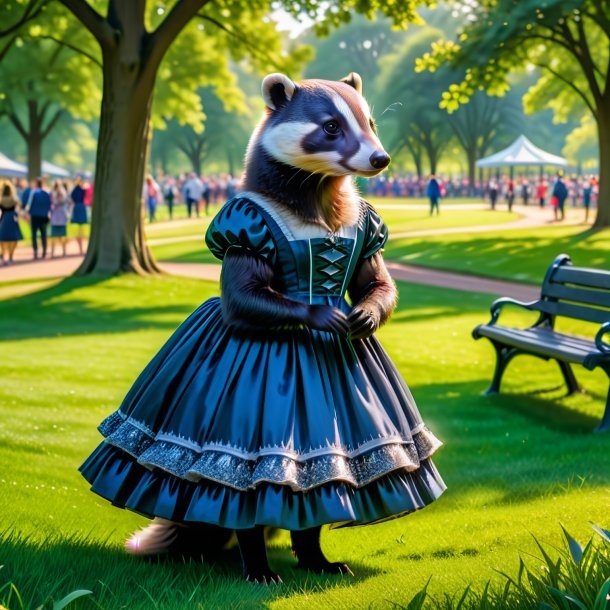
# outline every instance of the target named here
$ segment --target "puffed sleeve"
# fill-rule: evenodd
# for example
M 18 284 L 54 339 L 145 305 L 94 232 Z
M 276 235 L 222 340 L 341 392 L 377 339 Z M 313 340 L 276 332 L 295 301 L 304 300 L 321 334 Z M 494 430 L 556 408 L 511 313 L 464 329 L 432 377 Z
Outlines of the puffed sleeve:
M 364 227 L 365 233 L 361 255 L 361 258 L 369 258 L 384 246 L 388 238 L 388 228 L 379 215 L 369 203 L 365 202 L 365 225 Z
M 272 234 L 263 216 L 256 205 L 248 199 L 242 198 L 234 198 L 226 203 L 211 222 L 206 233 L 205 240 L 208 247 L 214 256 L 222 260 L 229 249 L 241 250 L 260 257 L 271 266 L 275 265 L 276 255 L 276 249 Z

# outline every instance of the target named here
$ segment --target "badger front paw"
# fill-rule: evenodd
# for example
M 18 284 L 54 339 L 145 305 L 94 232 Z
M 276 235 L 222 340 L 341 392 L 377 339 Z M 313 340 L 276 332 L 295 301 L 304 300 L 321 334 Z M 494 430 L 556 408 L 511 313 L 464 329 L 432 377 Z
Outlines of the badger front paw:
M 378 311 L 371 307 L 365 307 L 357 306 L 352 309 L 348 317 L 349 329 L 350 338 L 355 339 L 361 339 L 369 337 L 376 332 L 380 325 L 380 315 Z
M 308 317 L 306 322 L 309 327 L 319 330 L 333 332 L 347 336 L 349 328 L 348 319 L 346 315 L 339 309 L 335 307 L 323 305 L 310 305 Z

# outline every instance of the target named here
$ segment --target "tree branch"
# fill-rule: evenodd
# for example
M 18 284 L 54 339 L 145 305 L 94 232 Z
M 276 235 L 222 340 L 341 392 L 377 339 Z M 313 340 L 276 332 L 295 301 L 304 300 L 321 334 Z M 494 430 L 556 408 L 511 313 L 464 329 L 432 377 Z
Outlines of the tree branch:
M 169 47 L 187 24 L 202 8 L 212 0 L 178 0 L 174 5 L 168 14 L 158 27 L 152 33 L 147 36 L 147 41 L 146 45 L 149 53 L 147 60 L 152 69 L 156 71 Z
M 63 47 L 65 47 L 87 58 L 95 64 L 101 69 L 103 66 L 102 62 L 89 53 L 64 40 L 59 39 L 51 35 L 41 35 L 34 37 L 29 37 L 33 40 L 42 39 L 46 40 L 50 40 Z
M 588 46 L 584 37 L 584 40 L 576 40 L 568 25 L 564 22 L 559 26 L 568 44 L 572 45 L 575 51 L 573 54 L 578 60 L 582 68 L 594 98 L 598 104 L 601 99 L 601 92 L 595 74 L 594 65 L 588 51 Z M 582 28 L 582 23 L 580 23 Z
M 0 30 L 0 37 L 4 37 L 15 32 L 28 22 L 36 18 L 47 4 L 48 0 L 43 0 L 38 7 L 34 8 L 38 2 L 38 0 L 30 0 L 26 8 L 22 17 L 14 24 L 3 30 Z
M 6 115 L 24 140 L 28 140 L 28 133 L 15 112 L 6 112 Z
M 245 45 L 253 56 L 257 56 L 268 62 L 275 67 L 279 67 L 275 58 L 258 47 L 253 44 L 250 40 L 239 32 L 228 28 L 222 23 L 212 17 L 199 13 L 196 15 L 201 19 L 211 23 L 232 37 L 238 40 Z M 363 60 L 358 60 L 355 65 L 360 65 Z
M 549 65 L 541 62 L 533 62 L 533 64 L 546 70 L 550 72 L 558 79 L 569 86 L 571 88 L 581 97 L 587 106 L 594 116 L 597 116 L 597 110 L 595 106 L 591 100 L 589 100 L 585 93 L 576 86 L 573 81 L 567 78 L 560 73 Z
M 53 117 L 44 129 L 41 130 L 41 135 L 42 139 L 46 138 L 56 125 L 64 113 L 63 109 L 58 109 Z
M 87 29 L 93 35 L 103 49 L 112 44 L 114 40 L 113 36 L 114 32 L 106 20 L 85 0 L 59 0 Z

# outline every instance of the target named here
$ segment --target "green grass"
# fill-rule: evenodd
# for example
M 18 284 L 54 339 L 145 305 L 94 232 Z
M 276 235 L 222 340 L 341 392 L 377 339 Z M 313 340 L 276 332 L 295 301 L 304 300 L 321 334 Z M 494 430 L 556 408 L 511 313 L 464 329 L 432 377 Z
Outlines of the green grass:
M 349 561 L 356 578 L 317 578 L 294 571 L 286 532 L 273 541 L 269 557 L 286 582 L 281 587 L 261 588 L 240 582 L 237 565 L 147 564 L 125 555 L 121 547 L 127 535 L 146 520 L 113 507 L 90 491 L 76 469 L 100 441 L 96 425 L 116 408 L 135 377 L 180 322 L 202 300 L 218 292 L 213 284 L 180 278 L 68 279 L 36 293 L 0 302 L 0 331 L 3 359 L 0 392 L 0 552 L 0 587 L 11 580 L 21 593 L 26 609 L 59 598 L 76 589 L 92 589 L 94 599 L 84 598 L 69 607 L 149 609 L 236 608 L 388 608 L 405 603 L 431 579 L 429 590 L 433 595 L 462 591 L 469 582 L 479 587 L 496 576 L 493 568 L 516 572 L 519 551 L 537 553 L 531 533 L 545 543 L 558 544 L 561 536 L 560 521 L 579 540 L 590 538 L 589 521 L 607 528 L 610 497 L 610 436 L 590 433 L 599 420 L 608 385 L 603 373 L 576 370 L 588 393 L 565 397 L 557 365 L 526 357 L 515 359 L 507 372 L 504 394 L 492 398 L 481 395 L 490 378 L 494 362 L 490 345 L 470 338 L 471 327 L 488 319 L 489 296 L 400 284 L 401 303 L 391 323 L 378 334 L 410 386 L 427 423 L 447 444 L 434 459 L 449 488 L 439 501 L 415 515 L 374 526 L 325 532 L 322 543 L 331 559 Z M 591 332 L 583 326 L 568 324 L 569 331 Z M 20 607 L 13 598 L 11 610 Z
M 610 268 L 610 230 L 594 231 L 575 225 L 569 226 L 554 226 L 479 233 L 462 233 L 391 240 L 385 250 L 386 258 L 408 263 L 475 274 L 540 284 L 546 270 L 554 258 L 561 253 L 569 254 L 576 266 Z
M 499 224 L 516 220 L 520 217 L 516 213 L 500 212 L 492 212 L 488 210 L 444 210 L 439 217 L 430 217 L 426 210 L 397 208 L 397 209 L 386 208 L 379 211 L 390 229 L 390 235 L 405 232 L 434 230 L 447 228 Z M 206 229 L 212 217 L 208 216 L 193 221 L 189 224 L 175 227 L 167 226 L 156 228 L 152 225 L 148 231 L 148 236 L 152 243 L 153 252 L 158 260 L 190 263 L 197 262 L 208 263 L 216 260 L 207 250 L 203 241 Z M 155 244 L 155 240 L 164 239 L 181 238 L 191 236 L 193 240 L 161 244 Z

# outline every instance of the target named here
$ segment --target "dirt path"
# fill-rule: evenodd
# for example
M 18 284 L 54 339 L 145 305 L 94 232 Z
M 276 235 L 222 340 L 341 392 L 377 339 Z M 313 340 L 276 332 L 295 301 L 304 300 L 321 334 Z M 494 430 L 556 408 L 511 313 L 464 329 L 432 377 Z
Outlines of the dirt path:
M 510 296 L 523 300 L 536 299 L 540 289 L 519 283 L 497 280 L 460 273 L 440 271 L 389 261 L 388 268 L 395 279 L 419 284 L 500 295 Z M 78 267 L 82 258 L 78 253 L 76 243 L 72 240 L 68 245 L 68 257 L 32 261 L 30 248 L 23 246 L 16 251 L 16 262 L 10 266 L 0 267 L 0 284 L 22 280 L 59 278 L 72 274 Z M 535 206 L 514 206 L 514 211 L 520 214 L 520 218 L 512 222 L 499 224 L 464 227 L 457 227 L 419 231 L 404 232 L 391 235 L 393 239 L 430 235 L 457 233 L 477 233 L 498 230 L 509 230 L 549 225 L 554 224 L 550 207 L 542 209 Z M 161 264 L 161 269 L 170 274 L 207 280 L 218 281 L 220 274 L 220 265 L 212 264 L 178 263 L 167 262 Z M 202 240 L 202 236 L 184 236 L 164 239 L 149 239 L 151 245 L 183 241 Z M 582 210 L 568 209 L 567 218 L 562 224 L 579 224 L 582 220 Z M 155 228 L 177 227 L 197 222 L 197 219 L 159 223 L 152 228 L 153 235 Z M 487 207 L 483 204 L 453 204 L 450 209 L 482 209 Z M 382 205 L 376 206 L 382 209 L 401 207 L 412 209 L 419 206 L 409 205 Z M 11 293 L 7 288 L 0 293 L 0 298 Z

